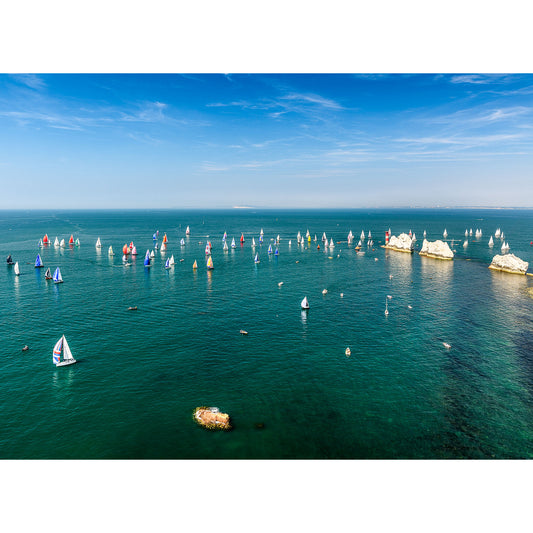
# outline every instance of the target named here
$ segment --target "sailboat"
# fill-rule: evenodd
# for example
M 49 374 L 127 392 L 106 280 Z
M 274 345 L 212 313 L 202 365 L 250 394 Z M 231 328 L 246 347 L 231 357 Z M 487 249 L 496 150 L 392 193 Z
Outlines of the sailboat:
M 489 247 L 493 247 L 494 245 L 493 239 L 492 234 L 489 240 L 488 245 Z
M 35 263 L 35 268 L 42 268 L 44 266 L 42 260 L 39 253 L 37 255 Z
M 224 241 L 223 248 L 224 251 L 227 251 L 228 250 L 228 246 L 226 241 Z
M 471 227 L 470 229 L 469 234 L 471 237 L 473 235 L 473 231 Z
M 388 307 L 388 299 L 386 299 L 386 308 L 384 313 L 386 314 L 384 315 L 388 315 L 389 314 Z
M 272 246 L 270 243 L 268 249 L 268 254 L 272 254 L 273 250 L 272 252 Z
M 468 240 L 465 240 L 463 244 L 463 247 L 467 247 L 468 245 Z
M 38 245 L 40 248 L 44 247 L 44 244 L 41 238 L 38 243 Z
M 192 267 L 193 269 L 197 269 L 198 268 L 197 263 L 197 261 L 195 260 Z
M 501 232 L 500 228 L 498 228 L 495 233 L 494 235 L 497 239 L 498 237 L 499 239 Z
M 57 341 L 54 347 L 53 352 L 53 363 L 57 366 L 65 366 L 76 363 L 76 361 L 73 356 L 71 352 L 70 348 L 64 335 Z M 61 360 L 61 353 L 63 353 L 63 360 Z
M 209 244 L 206 244 L 205 250 L 205 254 L 208 255 L 210 255 L 210 249 Z
M 102 246 L 101 241 L 99 236 L 97 240 L 95 247 L 96 245 L 96 248 L 101 248 Z
M 55 247 L 59 247 L 60 243 L 58 238 L 57 235 L 54 241 L 54 245 Z
M 244 242 L 244 236 L 242 232 L 241 234 L 240 243 L 243 244 Z
M 207 265 L 206 265 L 208 270 L 210 270 L 214 269 L 213 263 L 212 256 L 209 256 L 207 261 Z
M 262 243 L 263 243 L 263 236 L 261 233 L 259 237 L 259 242 Z
M 262 236 L 264 235 L 263 228 L 261 228 L 260 233 L 261 237 Z
M 14 270 L 15 275 L 20 275 L 19 264 L 20 263 L 16 262 L 15 261 Z
M 168 258 L 167 257 L 165 264 L 165 269 L 170 269 L 171 267 L 170 263 L 170 259 Z
M 47 268 L 46 272 L 45 273 L 45 279 L 48 280 L 52 279 L 52 277 L 51 273 L 50 268 Z
M 60 247 L 65 247 L 66 245 L 65 243 L 65 239 L 61 239 L 60 243 Z
M 114 254 L 112 246 L 109 246 L 108 253 L 109 256 L 114 256 Z
M 252 241 L 252 247 L 255 247 L 256 245 L 255 239 L 253 236 Z
M 160 249 L 159 248 L 159 245 L 156 241 L 154 248 L 156 250 Z
M 335 246 L 335 245 L 332 238 L 331 237 L 329 247 L 332 248 L 336 247 Z
M 63 281 L 59 267 L 57 267 L 54 273 L 53 278 L 54 283 L 63 283 Z
M 153 240 L 156 241 L 157 239 L 157 235 L 155 232 L 153 235 Z
M 448 234 L 446 230 L 446 228 L 443 233 L 443 237 L 446 239 L 448 235 Z
M 256 253 L 254 260 L 254 261 L 256 264 L 260 262 L 258 257 L 258 253 Z
M 46 233 L 42 240 L 43 244 L 49 244 L 50 242 L 47 234 Z
M 360 240 L 362 241 L 366 238 L 365 237 L 364 231 L 362 231 L 360 236 Z
M 165 232 L 162 243 L 165 244 L 169 241 L 168 240 L 166 233 Z
M 181 247 L 182 246 L 185 246 L 185 240 L 182 238 L 180 242 Z
M 427 234 L 426 230 L 424 230 L 423 235 L 424 239 L 425 238 Z
M 9 265 L 13 265 L 14 263 L 12 259 L 11 253 L 9 256 L 8 254 L 7 260 L 7 264 Z
M 278 248 L 276 246 L 276 249 L 274 253 L 275 256 L 278 256 L 279 254 Z
M 323 232 L 322 241 L 325 242 L 327 241 L 327 238 L 325 232 Z
M 464 237 L 468 237 L 468 231 L 466 228 L 465 233 L 464 235 L 466 236 Z
M 222 240 L 223 242 L 226 241 L 227 237 L 227 234 L 225 230 Z
M 150 253 L 150 258 L 154 258 L 155 257 L 155 253 L 153 249 Z
M 68 242 L 70 244 L 68 245 L 73 245 L 74 243 L 74 239 L 72 233 L 71 235 Z
M 290 240 L 289 239 L 288 246 L 291 247 L 292 241 Z
M 164 241 L 161 246 L 161 252 L 162 252 L 166 251 L 167 247 L 166 243 Z
M 80 246 L 80 241 L 78 237 L 75 242 L 75 244 L 76 246 Z
M 234 248 L 236 247 L 235 239 L 233 237 L 232 240 L 231 247 Z
M 305 310 L 310 308 L 309 303 L 306 296 L 304 298 L 301 303 L 301 308 Z
M 144 262 L 144 266 L 146 267 L 150 267 L 151 266 L 150 261 L 151 255 L 149 251 L 147 249 L 147 252 L 145 256 Z
M 131 248 L 131 255 L 138 255 L 138 253 L 135 245 L 134 244 Z
M 367 238 L 370 239 L 372 238 L 370 229 L 368 232 Z
M 170 266 L 174 266 L 175 264 L 175 260 L 173 254 L 170 258 L 169 263 Z
M 186 231 L 186 235 L 190 235 L 190 230 L 189 226 L 187 226 Z

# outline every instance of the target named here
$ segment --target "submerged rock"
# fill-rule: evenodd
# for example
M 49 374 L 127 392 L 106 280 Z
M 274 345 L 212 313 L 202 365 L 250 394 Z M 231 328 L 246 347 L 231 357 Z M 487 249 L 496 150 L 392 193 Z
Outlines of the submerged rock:
M 217 407 L 197 407 L 194 412 L 193 415 L 194 420 L 201 425 L 209 429 L 221 429 L 226 430 L 231 429 L 229 414 L 221 413 Z
M 440 240 L 437 240 L 433 242 L 429 242 L 426 238 L 423 241 L 422 249 L 420 250 L 419 255 L 434 258 L 448 260 L 452 260 L 454 256 L 453 252 L 447 243 Z
M 405 233 L 401 233 L 398 237 L 394 236 L 391 236 L 388 244 L 382 246 L 387 249 L 391 249 L 397 251 L 412 253 L 413 251 L 413 241 L 411 237 Z
M 495 255 L 489 268 L 495 270 L 511 273 L 521 274 L 525 274 L 528 268 L 529 263 L 522 260 L 513 254 L 507 254 L 505 255 Z

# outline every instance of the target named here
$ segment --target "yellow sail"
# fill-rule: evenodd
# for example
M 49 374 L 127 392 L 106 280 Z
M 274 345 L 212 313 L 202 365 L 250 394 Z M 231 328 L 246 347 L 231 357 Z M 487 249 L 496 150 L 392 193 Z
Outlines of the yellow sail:
M 193 264 L 193 269 L 197 269 L 198 268 L 197 265 L 197 261 L 195 260 Z

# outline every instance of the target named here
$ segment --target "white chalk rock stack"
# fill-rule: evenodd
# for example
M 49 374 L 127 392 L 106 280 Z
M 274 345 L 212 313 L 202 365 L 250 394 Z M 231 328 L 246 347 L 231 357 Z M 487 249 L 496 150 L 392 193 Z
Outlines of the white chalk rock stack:
M 424 238 L 422 248 L 418 255 L 439 259 L 448 260 L 452 260 L 454 256 L 453 252 L 447 243 L 440 240 L 437 240 L 433 242 L 430 242 Z
M 507 254 L 505 255 L 495 255 L 489 268 L 495 270 L 511 273 L 521 274 L 525 274 L 528 268 L 529 263 L 522 260 L 513 254 Z
M 391 236 L 388 244 L 383 247 L 385 248 L 405 252 L 409 252 L 409 253 L 413 251 L 413 241 L 411 237 L 405 233 L 401 233 L 398 237 L 394 236 Z

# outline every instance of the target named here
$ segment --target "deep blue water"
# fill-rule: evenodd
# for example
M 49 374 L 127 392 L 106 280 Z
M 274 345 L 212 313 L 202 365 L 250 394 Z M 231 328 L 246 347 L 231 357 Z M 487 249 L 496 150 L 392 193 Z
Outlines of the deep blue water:
M 533 211 L 516 210 L 230 211 L 0 212 L 0 249 L 4 263 L 0 270 L 2 342 L 0 354 L 0 458 L 533 458 L 533 300 L 527 291 L 533 278 L 494 272 L 487 268 L 501 241 L 491 251 L 486 242 L 500 226 L 514 254 L 533 264 Z M 441 237 L 445 227 L 457 253 L 452 263 L 381 249 L 387 228 L 394 234 L 415 231 L 420 249 L 424 229 L 430 241 Z M 192 410 L 201 405 L 216 406 L 232 417 L 233 431 L 210 432 L 193 423 Z M 57 369 L 52 363 L 52 347 L 63 333 L 79 363 Z M 296 244 L 296 234 L 307 230 L 320 241 L 323 231 L 337 243 L 333 250 Z M 144 253 L 153 247 L 152 233 L 170 238 L 166 255 L 157 251 L 152 268 L 143 268 Z M 345 242 L 350 229 L 358 240 L 361 230 L 372 231 L 374 246 L 361 255 Z M 38 240 L 46 233 L 53 238 L 80 238 L 81 246 L 38 249 Z M 44 279 L 44 270 L 32 266 L 39 251 L 46 267 L 60 266 L 64 281 L 60 286 Z M 131 266 L 123 267 L 120 249 L 132 240 L 140 252 Z M 484 235 L 463 248 L 465 229 L 480 228 Z M 214 271 L 205 271 L 205 241 L 212 241 Z M 258 242 L 260 229 L 264 228 L 264 244 L 256 247 L 261 263 L 253 263 L 252 236 Z M 223 231 L 237 241 L 236 250 L 222 251 Z M 4 262 L 9 253 L 21 266 L 19 278 Z M 267 247 L 279 233 L 279 256 L 267 255 Z M 173 254 L 177 265 L 166 271 L 163 260 Z M 312 309 L 303 314 L 299 303 L 306 295 Z M 179 244 L 187 225 L 192 229 L 184 247 Z M 109 244 L 116 252 L 113 258 L 106 255 Z M 103 246 L 99 252 L 94 245 L 99 236 Z M 390 315 L 384 315 L 387 294 Z M 237 243 L 244 232 L 245 245 Z

